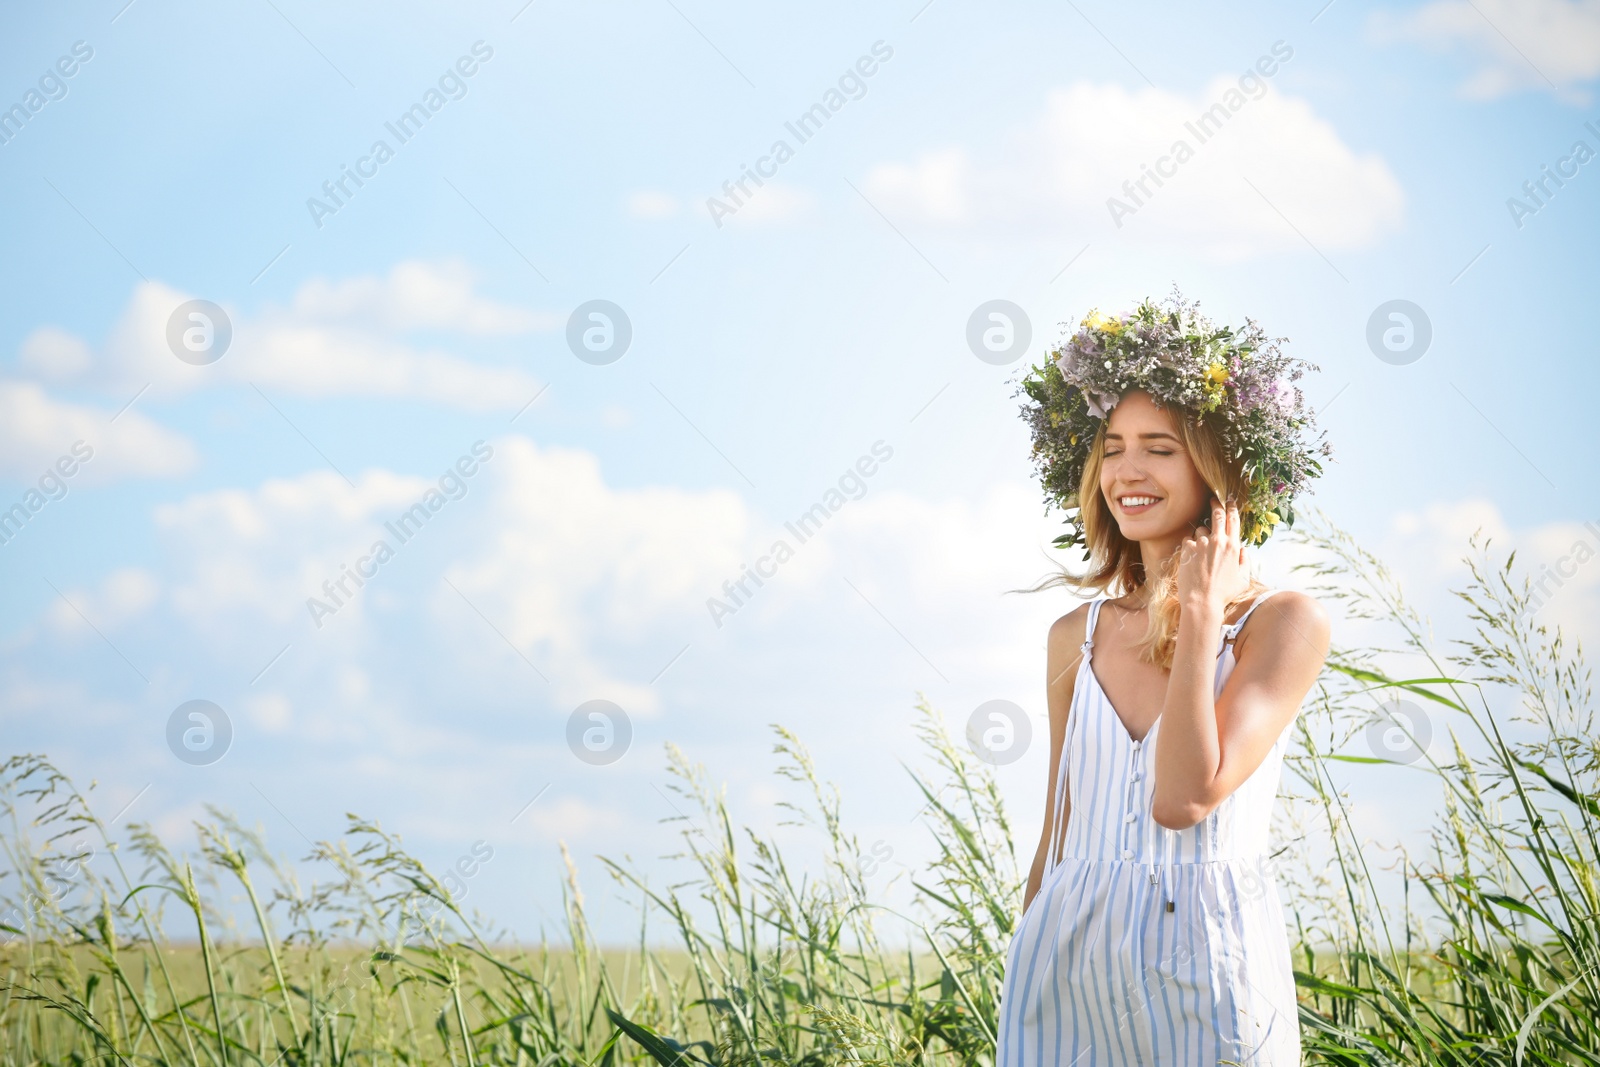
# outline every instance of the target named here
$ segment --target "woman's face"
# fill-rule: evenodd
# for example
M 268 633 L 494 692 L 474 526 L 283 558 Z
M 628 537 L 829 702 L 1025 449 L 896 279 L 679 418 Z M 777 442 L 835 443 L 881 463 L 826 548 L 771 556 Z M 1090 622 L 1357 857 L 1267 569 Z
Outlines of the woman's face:
M 1148 541 L 1188 535 L 1197 519 L 1208 511 L 1213 494 L 1187 452 L 1171 413 L 1161 408 L 1144 391 L 1133 391 L 1122 398 L 1109 415 L 1099 485 L 1123 536 L 1132 541 Z

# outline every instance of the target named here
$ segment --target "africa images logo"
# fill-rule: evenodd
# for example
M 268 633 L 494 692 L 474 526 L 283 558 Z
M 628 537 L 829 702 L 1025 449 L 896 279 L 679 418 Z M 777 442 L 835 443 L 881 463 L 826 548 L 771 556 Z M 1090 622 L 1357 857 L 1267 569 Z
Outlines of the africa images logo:
M 784 523 L 786 529 L 801 546 L 820 532 L 825 522 L 838 512 L 851 500 L 859 500 L 868 493 L 868 481 L 893 455 L 893 448 L 881 439 L 871 445 L 871 455 L 863 455 L 837 479 L 837 488 L 829 487 L 820 499 L 794 521 Z M 795 556 L 796 548 L 780 537 L 773 544 L 767 554 L 758 558 L 753 566 L 744 563 L 739 577 L 724 581 L 722 588 L 725 599 L 713 596 L 706 601 L 712 623 L 720 630 L 725 616 L 735 614 L 753 598 L 754 592 L 748 585 L 753 582 L 757 590 L 765 584 L 764 579 L 775 578 L 779 567 Z
M 374 541 L 368 552 L 357 559 L 353 568 L 348 564 L 342 564 L 339 576 L 323 581 L 322 591 L 326 599 L 307 597 L 307 608 L 316 629 L 321 630 L 326 618 L 334 616 L 352 601 L 367 582 L 378 576 L 381 567 L 395 557 L 399 549 L 418 535 L 426 524 L 450 502 L 462 499 L 469 492 L 469 480 L 493 457 L 493 447 L 480 439 L 472 445 L 471 456 L 463 455 L 437 479 L 437 488 L 430 487 L 419 500 L 403 512 L 397 520 L 385 522 L 384 527 L 395 539 L 395 546 L 382 538 Z
M 7 108 L 0 104 L 0 145 L 7 145 L 20 134 L 27 123 L 50 103 L 64 99 L 69 93 L 68 79 L 73 78 L 94 55 L 94 49 L 82 39 L 72 45 L 70 55 L 63 55 L 37 79 L 37 88 L 31 87 L 24 92 L 20 101 Z
M 840 112 L 850 100 L 860 100 L 868 93 L 868 81 L 894 54 L 894 49 L 881 39 L 871 45 L 870 55 L 863 55 L 837 79 L 836 86 L 827 89 L 820 100 L 784 126 L 796 143 L 792 145 L 784 138 L 775 139 L 767 154 L 757 158 L 753 168 L 742 165 L 739 177 L 725 181 L 722 188 L 725 199 L 708 197 L 706 204 L 710 217 L 720 230 L 725 217 L 735 215 L 755 194 L 747 183 L 753 183 L 758 189 L 766 184 L 763 179 L 776 178 L 780 167 L 795 156 L 797 147 L 811 140 L 834 115 Z
M 1181 136 L 1173 142 L 1168 153 L 1157 158 L 1154 165 L 1141 164 L 1141 176 L 1123 182 L 1122 190 L 1127 201 L 1111 195 L 1106 202 L 1110 218 L 1118 229 L 1122 228 L 1124 217 L 1135 214 L 1155 196 L 1148 183 L 1153 183 L 1157 189 L 1164 186 L 1164 180 L 1178 176 L 1180 166 L 1195 157 L 1197 147 L 1205 144 L 1223 130 L 1226 123 L 1252 99 L 1259 99 L 1268 93 L 1267 80 L 1294 56 L 1294 50 L 1286 41 L 1278 40 L 1271 45 L 1270 54 L 1261 55 L 1255 64 L 1238 77 L 1235 87 L 1228 88 L 1222 96 L 1193 121 L 1184 123 L 1185 130 L 1195 138 L 1194 146 Z
M 463 99 L 470 91 L 466 79 L 473 77 L 494 55 L 493 47 L 480 40 L 473 43 L 469 55 L 462 55 L 438 77 L 436 86 L 427 88 L 418 102 L 414 103 L 385 127 L 395 140 L 395 148 L 382 138 L 373 142 L 367 154 L 357 158 L 353 168 L 342 163 L 338 177 L 323 182 L 322 189 L 325 199 L 314 196 L 307 199 L 306 205 L 312 221 L 319 230 L 324 226 L 324 217 L 336 215 L 368 181 L 378 176 L 380 167 L 395 157 L 397 147 L 403 145 L 420 133 L 424 125 L 450 101 Z

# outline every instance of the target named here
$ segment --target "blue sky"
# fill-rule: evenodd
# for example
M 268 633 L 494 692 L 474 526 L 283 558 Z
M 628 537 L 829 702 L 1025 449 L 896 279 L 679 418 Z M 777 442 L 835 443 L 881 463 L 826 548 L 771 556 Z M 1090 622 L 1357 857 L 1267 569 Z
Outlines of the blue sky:
M 1008 367 L 979 361 L 965 344 L 966 320 L 983 301 L 1009 299 L 1028 314 L 1036 360 L 1066 321 L 1180 287 L 1219 319 L 1255 318 L 1321 369 L 1302 382 L 1337 453 L 1311 501 L 1394 563 L 1420 601 L 1445 613 L 1467 534 L 1480 525 L 1536 563 L 1566 554 L 1596 516 L 1592 299 L 1600 163 L 1574 157 L 1576 141 L 1600 151 L 1600 4 L 1445 0 L 1420 5 L 817 4 L 759 11 L 707 2 L 311 6 L 287 0 L 221 6 L 116 0 L 7 11 L 0 39 L 0 107 L 21 106 L 0 149 L 7 249 L 0 292 L 0 505 L 10 507 L 81 440 L 94 452 L 0 549 L 0 725 L 8 751 L 44 751 L 118 809 L 179 839 L 207 802 L 231 808 L 289 853 L 340 831 L 346 810 L 377 818 L 441 864 L 487 840 L 497 849 L 471 899 L 524 935 L 559 912 L 558 839 L 578 856 L 609 937 L 634 929 L 591 857 L 630 854 L 652 871 L 670 847 L 663 743 L 704 762 L 752 822 L 776 818 L 768 722 L 784 722 L 811 743 L 861 832 L 911 863 L 922 847 L 905 760 L 919 690 L 957 724 L 983 700 L 1013 699 L 1042 722 L 1042 642 L 1066 595 L 999 596 L 1042 575 L 1056 520 L 1043 515 Z M 719 627 L 705 605 L 879 443 L 888 453 L 820 533 Z M 306 605 L 480 442 L 492 455 L 319 628 Z M 234 727 L 224 759 L 190 767 L 166 747 L 168 717 L 188 699 L 215 701 Z M 634 739 L 619 762 L 593 767 L 567 749 L 568 716 L 595 698 L 626 709 Z M 173 355 L 167 321 L 190 299 L 221 306 L 233 333 L 220 359 L 197 367 Z M 1433 341 L 1412 363 L 1384 363 L 1366 344 L 1369 317 L 1392 299 L 1423 308 Z M 566 340 L 573 310 L 596 299 L 624 309 L 633 339 L 613 363 L 580 361 Z M 1045 760 L 1039 746 L 1000 772 L 1030 854 Z M 1542 610 L 1593 641 L 1598 570 L 1584 568 Z M 1194 155 L 1120 220 L 1106 204 L 1186 136 Z M 728 216 L 707 206 L 782 138 L 794 152 Z M 1202 145 L 1184 127 L 1267 67 Z M 1507 203 L 1547 167 L 1570 175 L 1518 218 Z M 1407 830 L 1376 792 L 1357 807 L 1377 835 Z M 833 91 L 838 107 L 803 144 L 786 128 Z M 437 108 L 403 144 L 387 127 L 433 91 Z M 370 175 L 328 215 L 323 185 L 359 165 Z M 1290 550 L 1269 544 L 1260 565 L 1286 582 Z

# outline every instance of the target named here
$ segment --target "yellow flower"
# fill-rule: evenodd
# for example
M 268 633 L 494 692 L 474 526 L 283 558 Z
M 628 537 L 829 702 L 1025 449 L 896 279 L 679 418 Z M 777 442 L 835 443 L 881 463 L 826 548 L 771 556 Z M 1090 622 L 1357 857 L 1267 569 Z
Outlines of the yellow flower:
M 1270 527 L 1276 525 L 1281 519 L 1274 510 L 1267 510 L 1262 515 L 1262 520 L 1266 526 Z
M 1205 379 L 1212 385 L 1219 386 L 1226 382 L 1228 375 L 1227 369 L 1224 364 L 1218 362 L 1210 365 L 1205 372 Z
M 1097 310 L 1093 312 L 1083 321 L 1083 325 L 1093 329 L 1114 334 L 1121 333 L 1124 324 L 1117 320 L 1104 315 Z

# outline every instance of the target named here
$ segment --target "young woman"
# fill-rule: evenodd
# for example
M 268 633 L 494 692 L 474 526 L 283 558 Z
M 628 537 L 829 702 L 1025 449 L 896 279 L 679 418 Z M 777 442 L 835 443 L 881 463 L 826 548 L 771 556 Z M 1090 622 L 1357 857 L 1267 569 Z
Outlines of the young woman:
M 1000 1007 L 997 1066 L 1300 1064 L 1297 1004 L 1285 925 L 1269 863 L 1268 831 L 1292 721 L 1320 671 L 1328 648 L 1329 623 L 1316 601 L 1298 592 L 1268 590 L 1248 572 L 1245 551 L 1292 517 L 1289 500 L 1319 469 L 1300 393 L 1290 385 L 1300 369 L 1252 324 L 1238 334 L 1218 329 L 1175 295 L 1165 306 L 1147 302 L 1121 319 L 1093 317 L 1026 382 L 1036 455 L 1049 499 L 1074 513 L 1074 527 L 1057 542 L 1084 548 L 1088 570 L 1049 581 L 1103 592 L 1055 622 L 1047 640 L 1047 685 L 1051 743 L 1045 822 L 1007 962 Z

